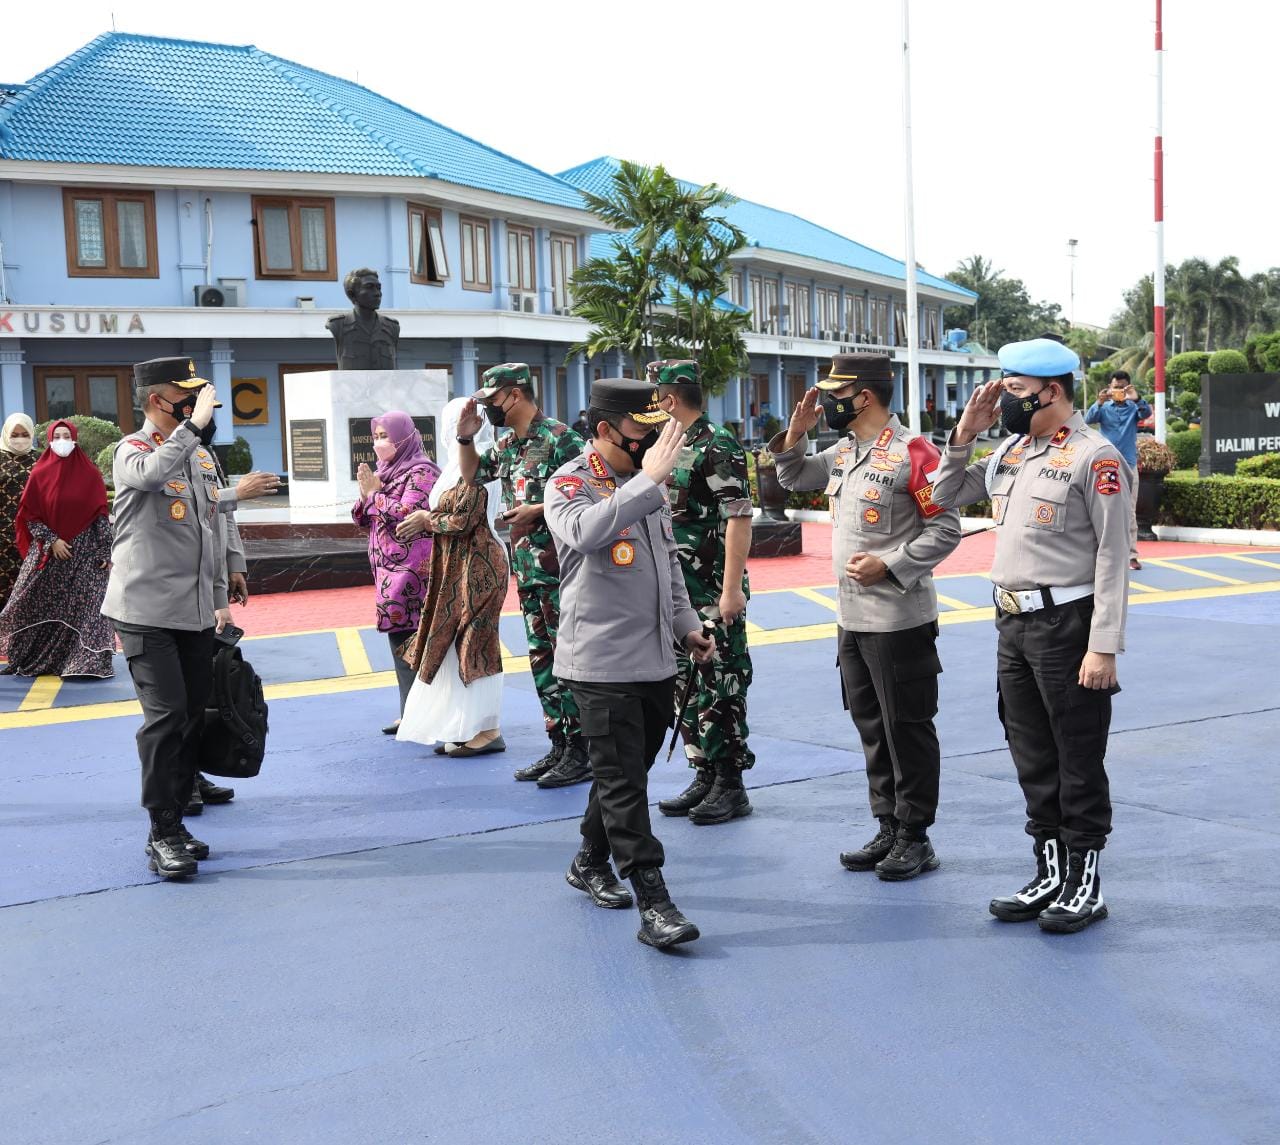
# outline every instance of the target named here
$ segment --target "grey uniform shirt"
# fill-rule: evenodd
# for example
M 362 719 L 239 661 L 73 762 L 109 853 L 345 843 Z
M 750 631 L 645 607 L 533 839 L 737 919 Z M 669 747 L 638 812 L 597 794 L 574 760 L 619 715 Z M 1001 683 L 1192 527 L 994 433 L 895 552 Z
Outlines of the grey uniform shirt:
M 618 476 L 590 445 L 586 452 L 557 470 L 544 493 L 544 512 L 560 561 L 560 616 L 553 670 L 557 677 L 585 682 L 612 683 L 661 681 L 676 675 L 675 644 L 700 628 L 700 618 L 690 605 L 679 560 L 670 509 L 664 491 L 641 472 Z
M 247 573 L 247 561 L 242 538 L 234 515 L 238 505 L 238 495 L 225 481 L 220 479 L 219 483 L 218 517 L 223 533 L 227 573 Z
M 860 443 L 851 433 L 820 454 L 806 458 L 804 440 L 788 451 L 783 450 L 785 431 L 769 442 L 781 484 L 791 490 L 825 490 L 830 499 L 834 528 L 832 550 L 834 575 L 838 584 L 838 626 L 848 631 L 887 632 L 916 627 L 936 620 L 938 613 L 932 569 L 956 548 L 962 536 L 957 511 L 939 511 L 930 495 L 929 474 L 937 462 L 938 452 L 925 439 L 910 436 L 895 416 L 875 439 Z M 877 555 L 887 565 L 888 576 L 877 584 L 863 587 L 846 574 L 846 563 L 856 551 Z
M 227 608 L 226 540 L 217 520 L 220 495 L 215 462 L 184 423 L 166 440 L 148 420 L 141 430 L 122 439 L 116 446 L 113 465 L 114 486 L 112 567 L 101 612 L 107 617 L 128 624 L 192 631 L 214 627 L 214 609 Z
M 1089 651 L 1114 654 L 1123 650 L 1127 606 L 1131 471 L 1114 445 L 1075 413 L 1055 434 L 1025 438 L 970 465 L 974 445 L 948 445 L 935 481 L 934 500 L 946 506 L 961 506 L 991 498 L 997 540 L 990 577 L 998 586 L 1015 590 L 1093 585 L 1094 604 Z M 988 490 L 986 473 L 992 457 L 999 459 Z

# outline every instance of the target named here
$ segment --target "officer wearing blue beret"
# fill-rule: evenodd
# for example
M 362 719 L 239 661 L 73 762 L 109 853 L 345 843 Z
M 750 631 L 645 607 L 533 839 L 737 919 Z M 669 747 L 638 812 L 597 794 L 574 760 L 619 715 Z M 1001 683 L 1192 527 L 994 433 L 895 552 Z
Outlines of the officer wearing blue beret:
M 1129 545 L 1129 486 L 1136 476 L 1114 446 L 1073 408 L 1075 353 L 1052 336 L 1005 345 L 998 353 L 1004 377 L 977 388 L 951 436 L 933 486 L 935 502 L 956 507 L 990 498 L 997 539 L 991 575 L 995 585 L 1000 713 L 1027 807 L 1026 831 L 1033 839 L 1038 871 L 1019 892 L 991 901 L 990 913 L 1007 923 L 1036 919 L 1044 931 L 1075 932 L 1107 916 L 1097 862 L 1111 828 L 1109 785 L 1104 763 L 1114 693 L 1118 692 L 1116 655 L 1124 649 Z M 1009 435 L 989 456 L 970 464 L 976 436 L 990 427 L 999 411 Z

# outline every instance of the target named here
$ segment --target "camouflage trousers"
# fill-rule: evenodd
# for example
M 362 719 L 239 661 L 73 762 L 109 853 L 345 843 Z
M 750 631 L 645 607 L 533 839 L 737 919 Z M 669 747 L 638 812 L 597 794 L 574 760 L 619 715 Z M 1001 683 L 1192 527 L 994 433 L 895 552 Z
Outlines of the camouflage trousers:
M 715 627 L 716 655 L 712 664 L 697 667 L 683 651 L 677 655 L 678 672 L 675 697 L 677 719 L 691 670 L 697 670 L 699 679 L 680 727 L 690 767 L 714 767 L 718 764 L 735 766 L 744 770 L 753 766 L 755 758 L 747 743 L 746 694 L 752 679 L 752 665 L 748 647 L 745 616 L 727 625 L 718 620 Z M 713 617 L 719 616 L 714 607 L 697 609 L 705 620 L 709 610 Z
M 517 585 L 517 591 L 526 631 L 530 666 L 535 686 L 544 714 L 545 727 L 548 731 L 559 730 L 568 735 L 577 735 L 579 730 L 577 707 L 569 690 L 552 671 L 559 617 L 559 586 L 542 584 Z

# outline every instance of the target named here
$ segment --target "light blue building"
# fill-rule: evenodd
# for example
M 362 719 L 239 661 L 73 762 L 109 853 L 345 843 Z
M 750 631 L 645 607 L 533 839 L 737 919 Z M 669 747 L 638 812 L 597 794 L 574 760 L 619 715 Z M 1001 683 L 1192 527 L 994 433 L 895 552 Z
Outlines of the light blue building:
M 351 268 L 372 266 L 384 282 L 383 309 L 401 321 L 400 365 L 448 369 L 453 392 L 468 393 L 487 366 L 514 359 L 532 364 L 548 411 L 570 421 L 584 405 L 590 378 L 617 371 L 621 362 L 565 357 L 588 328 L 572 315 L 568 276 L 601 237 L 599 223 L 583 209 L 578 187 L 598 187 L 615 164 L 604 158 L 555 177 L 493 150 L 357 85 L 254 49 L 113 33 L 101 36 L 25 84 L 0 86 L 0 415 L 22 408 L 40 420 L 81 411 L 134 427 L 129 366 L 138 359 L 188 353 L 232 400 L 218 427 L 221 441 L 244 435 L 260 467 L 282 469 L 286 418 L 281 379 L 287 373 L 333 368 L 333 347 L 324 322 L 349 307 L 340 279 Z M 903 264 L 786 213 L 744 202 L 732 209 L 753 245 L 739 256 L 732 300 L 754 312 L 751 375 L 714 404 L 713 414 L 740 423 L 752 409 L 783 411 L 841 345 L 877 345 L 905 358 Z M 950 366 L 963 394 L 995 361 L 942 350 L 941 308 L 974 297 L 960 286 L 920 274 L 922 362 L 933 372 L 937 407 L 948 404 L 943 369 Z

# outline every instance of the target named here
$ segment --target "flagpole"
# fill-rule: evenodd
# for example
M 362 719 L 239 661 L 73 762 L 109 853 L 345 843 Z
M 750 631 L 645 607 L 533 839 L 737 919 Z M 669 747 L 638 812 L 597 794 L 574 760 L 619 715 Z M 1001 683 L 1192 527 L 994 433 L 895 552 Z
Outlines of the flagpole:
M 1166 440 L 1165 315 L 1165 284 L 1163 166 L 1163 71 L 1162 0 L 1155 0 L 1156 124 L 1154 164 L 1156 262 L 1154 273 L 1154 301 L 1153 314 L 1155 425 L 1155 438 L 1162 443 Z
M 919 382 L 919 312 L 917 296 L 917 275 L 914 233 L 911 103 L 909 46 L 910 32 L 909 0 L 902 0 L 903 82 L 903 100 L 906 262 L 906 325 L 908 357 L 904 388 L 904 402 L 911 428 L 918 433 L 921 428 Z

